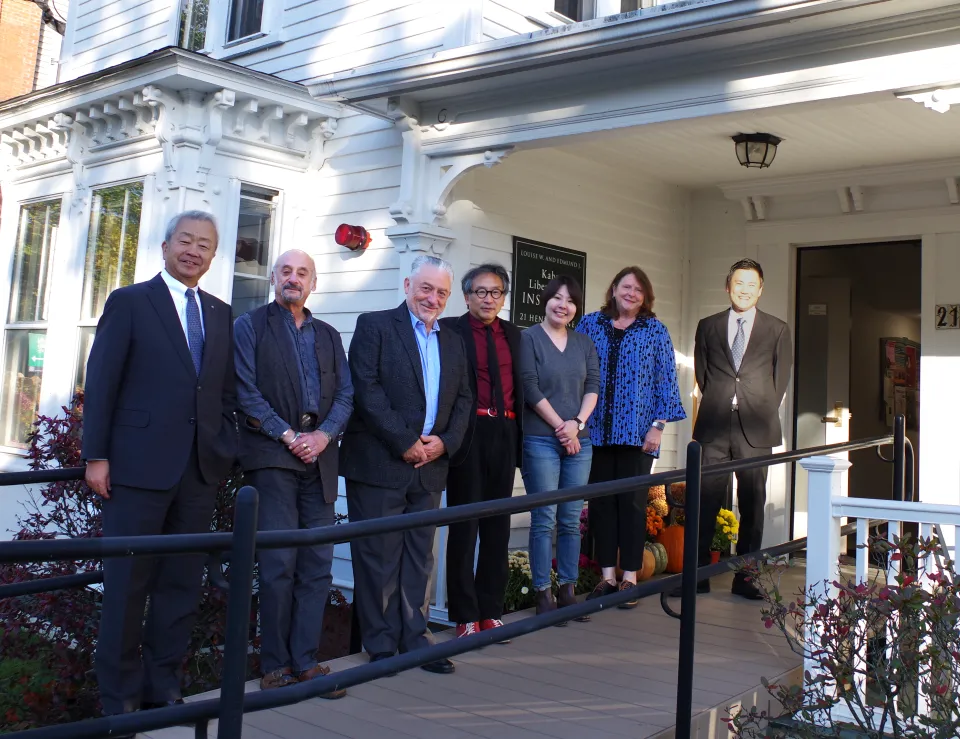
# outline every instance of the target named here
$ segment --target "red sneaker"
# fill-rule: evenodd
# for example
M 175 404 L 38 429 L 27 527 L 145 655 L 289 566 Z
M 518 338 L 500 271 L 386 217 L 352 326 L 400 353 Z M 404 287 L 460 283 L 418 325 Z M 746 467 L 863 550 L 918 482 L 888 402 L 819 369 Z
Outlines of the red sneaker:
M 458 624 L 456 628 L 456 638 L 473 635 L 480 632 L 480 626 L 476 621 L 463 624 Z
M 484 631 L 501 627 L 505 624 L 499 619 L 484 619 L 479 624 L 480 631 Z M 506 644 L 510 643 L 511 639 L 505 639 L 496 643 L 500 644 Z

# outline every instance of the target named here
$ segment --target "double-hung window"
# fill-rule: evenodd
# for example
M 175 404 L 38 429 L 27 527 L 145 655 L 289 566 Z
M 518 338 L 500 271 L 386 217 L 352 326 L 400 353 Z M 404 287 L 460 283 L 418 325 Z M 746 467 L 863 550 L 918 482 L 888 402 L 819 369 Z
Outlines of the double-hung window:
M 280 43 L 283 18 L 283 0 L 180 0 L 179 38 L 178 45 L 189 50 L 209 54 L 215 58 L 230 58 L 255 51 L 262 48 Z
M 86 376 L 86 364 L 95 334 L 97 322 L 101 315 L 107 298 L 114 289 L 133 284 L 137 257 L 144 183 L 136 181 L 93 190 L 83 280 L 82 302 L 79 324 L 79 348 L 75 384 L 76 389 L 82 389 Z
M 10 297 L 4 335 L 3 385 L 0 402 L 0 445 L 11 447 L 26 448 L 39 409 L 48 316 L 48 301 L 62 201 L 57 199 L 25 204 L 21 207 L 14 261 Z
M 237 233 L 232 298 L 232 309 L 235 317 L 267 303 L 271 294 L 270 275 L 276 219 L 278 192 L 249 185 L 243 185 L 241 189 Z

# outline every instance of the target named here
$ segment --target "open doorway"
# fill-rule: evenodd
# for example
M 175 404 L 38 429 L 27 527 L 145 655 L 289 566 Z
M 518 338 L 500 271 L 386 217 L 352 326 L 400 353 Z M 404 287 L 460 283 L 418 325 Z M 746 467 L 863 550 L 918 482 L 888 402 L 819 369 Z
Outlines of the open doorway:
M 798 249 L 795 373 L 795 449 L 881 435 L 891 432 L 894 414 L 906 413 L 908 433 L 919 459 L 919 374 L 921 314 L 921 242 L 919 241 L 806 248 Z M 851 453 L 847 494 L 854 497 L 887 498 L 891 495 L 892 466 L 879 459 L 873 449 Z M 795 465 L 791 537 L 807 535 L 806 472 Z

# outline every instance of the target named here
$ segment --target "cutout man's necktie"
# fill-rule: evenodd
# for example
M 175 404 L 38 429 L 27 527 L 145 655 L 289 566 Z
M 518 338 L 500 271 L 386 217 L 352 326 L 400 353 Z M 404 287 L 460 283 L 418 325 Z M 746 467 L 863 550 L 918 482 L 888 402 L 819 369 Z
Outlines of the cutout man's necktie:
M 742 361 L 745 351 L 745 336 L 744 327 L 745 319 L 741 317 L 736 319 L 738 326 L 732 347 L 732 353 L 735 371 L 739 372 Z

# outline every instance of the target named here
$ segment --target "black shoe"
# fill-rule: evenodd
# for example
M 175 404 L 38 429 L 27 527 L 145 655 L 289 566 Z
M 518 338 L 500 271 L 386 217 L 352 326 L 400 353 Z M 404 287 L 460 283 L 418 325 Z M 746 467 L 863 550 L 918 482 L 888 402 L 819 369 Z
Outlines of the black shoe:
M 184 700 L 180 697 L 179 699 L 160 702 L 149 702 L 147 701 L 141 702 L 140 710 L 149 710 L 184 704 Z
M 587 596 L 586 600 L 590 600 L 598 598 L 617 592 L 617 585 L 608 582 L 604 580 L 601 580 L 591 593 Z
M 734 579 L 731 590 L 732 594 L 742 597 L 749 600 L 763 600 L 763 596 L 755 585 L 742 577 L 736 576 Z
M 392 657 L 395 655 L 392 653 L 375 653 L 370 655 L 369 661 L 372 663 L 378 662 Z M 397 671 L 394 671 L 387 673 L 386 677 L 392 677 L 397 675 L 399 673 Z
M 617 606 L 620 609 L 631 609 L 636 607 L 639 602 L 639 598 L 633 598 L 633 599 Z M 636 584 L 625 580 L 620 583 L 619 592 L 630 590 L 636 587 Z
M 452 674 L 455 670 L 455 666 L 453 662 L 445 657 L 437 660 L 421 665 L 421 669 L 436 674 Z
M 701 580 L 697 582 L 696 593 L 699 594 L 707 594 L 711 593 L 710 580 Z M 675 588 L 668 593 L 669 597 L 679 598 L 682 597 L 682 586 Z

